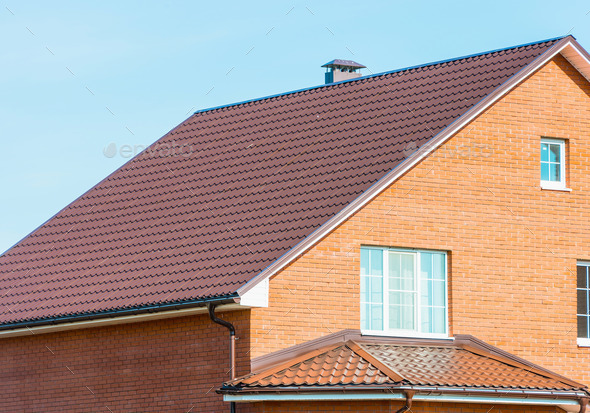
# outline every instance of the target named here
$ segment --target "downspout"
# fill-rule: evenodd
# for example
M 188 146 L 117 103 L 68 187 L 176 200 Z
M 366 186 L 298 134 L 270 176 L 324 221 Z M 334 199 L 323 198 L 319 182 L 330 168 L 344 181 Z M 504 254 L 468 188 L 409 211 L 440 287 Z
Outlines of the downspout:
M 580 408 L 579 413 L 587 413 L 588 411 L 588 407 L 589 399 L 587 398 L 581 398 L 580 401 Z
M 235 327 L 229 322 L 219 318 L 215 316 L 215 311 L 216 305 L 212 303 L 208 303 L 207 306 L 209 313 L 210 318 L 212 321 L 225 327 L 229 330 L 230 340 L 230 376 L 231 380 L 235 379 Z M 231 401 L 230 406 L 230 413 L 236 413 L 236 403 Z
M 414 391 L 406 391 L 405 393 L 406 401 L 405 405 L 403 407 L 396 411 L 396 413 L 402 413 L 406 412 L 410 410 L 412 406 L 413 397 L 415 393 Z

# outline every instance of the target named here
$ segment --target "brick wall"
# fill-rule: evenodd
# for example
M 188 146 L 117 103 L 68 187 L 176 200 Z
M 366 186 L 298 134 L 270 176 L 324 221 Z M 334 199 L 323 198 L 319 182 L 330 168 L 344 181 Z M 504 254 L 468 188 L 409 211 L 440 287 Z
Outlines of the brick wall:
M 404 405 L 400 402 L 388 401 L 359 401 L 337 402 L 315 402 L 266 402 L 253 404 L 256 412 L 263 413 L 285 412 L 294 413 L 303 413 L 314 412 L 319 413 L 328 412 L 332 413 L 339 412 L 373 412 L 394 413 Z M 552 413 L 565 412 L 557 407 L 527 406 L 496 405 L 456 403 L 427 403 L 417 402 L 412 405 L 411 412 L 416 413 L 532 413 L 550 412 Z
M 227 329 L 211 322 L 206 314 L 179 318 L 14 338 L 0 339 L 0 412 L 165 412 L 211 412 L 228 411 L 229 407 L 215 391 L 229 376 L 229 342 Z M 249 347 L 247 311 L 217 314 L 235 324 L 237 331 L 238 375 L 249 372 L 249 363 L 245 355 Z
M 590 384 L 590 349 L 576 347 L 576 259 L 590 260 L 590 86 L 560 55 L 534 74 L 311 249 L 272 279 L 270 285 L 270 307 L 252 310 L 252 344 L 254 357 L 347 328 L 360 328 L 359 289 L 359 247 L 365 245 L 447 250 L 449 254 L 450 333 L 472 334 L 492 344 L 572 378 Z M 573 192 L 540 190 L 539 149 L 542 136 L 568 139 L 569 166 L 568 185 Z

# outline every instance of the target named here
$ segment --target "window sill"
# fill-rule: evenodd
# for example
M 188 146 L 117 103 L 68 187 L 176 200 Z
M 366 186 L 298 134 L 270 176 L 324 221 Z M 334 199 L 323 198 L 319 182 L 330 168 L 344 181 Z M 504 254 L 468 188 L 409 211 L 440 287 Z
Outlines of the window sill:
M 564 192 L 572 192 L 572 190 L 571 188 L 561 187 L 557 187 L 549 186 L 542 184 L 541 185 L 541 190 L 561 191 Z
M 447 335 L 449 334 L 424 333 L 408 331 L 404 331 L 394 330 L 390 331 L 370 330 L 361 330 L 361 335 L 370 336 L 395 337 L 393 338 L 412 338 L 431 339 L 435 339 L 454 340 L 454 338 Z
M 590 347 L 590 338 L 577 338 L 577 345 L 580 347 Z

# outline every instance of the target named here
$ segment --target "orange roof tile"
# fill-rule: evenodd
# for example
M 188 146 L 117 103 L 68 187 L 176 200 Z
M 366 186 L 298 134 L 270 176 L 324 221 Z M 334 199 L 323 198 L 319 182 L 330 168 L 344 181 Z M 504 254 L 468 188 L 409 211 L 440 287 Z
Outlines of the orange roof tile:
M 419 387 L 473 390 L 481 389 L 520 390 L 525 391 L 536 390 L 565 391 L 583 391 L 585 386 L 527 362 L 468 336 L 462 336 L 458 341 L 397 339 L 394 343 L 386 338 L 359 339 L 333 343 L 318 349 L 308 351 L 293 358 L 224 384 L 220 392 L 277 391 L 318 387 L 329 390 L 335 386 L 343 386 L 351 388 L 372 388 Z

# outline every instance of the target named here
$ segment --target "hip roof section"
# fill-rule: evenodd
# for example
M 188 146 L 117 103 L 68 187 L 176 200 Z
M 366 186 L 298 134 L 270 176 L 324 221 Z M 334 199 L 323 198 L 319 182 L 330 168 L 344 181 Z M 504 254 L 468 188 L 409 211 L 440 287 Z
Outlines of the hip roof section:
M 311 389 L 330 391 L 335 387 L 342 389 L 359 390 L 408 389 L 449 392 L 461 390 L 495 389 L 501 391 L 521 391 L 524 395 L 528 391 L 544 390 L 567 394 L 578 391 L 585 395 L 585 386 L 502 351 L 471 336 L 460 336 L 456 341 L 438 340 L 395 339 L 356 335 L 355 339 L 342 342 L 336 341 L 346 336 L 348 331 L 332 334 L 334 343 L 301 353 L 298 348 L 307 347 L 306 343 L 281 351 L 284 356 L 293 353 L 292 357 L 261 370 L 225 383 L 220 391 L 226 393 L 300 391 Z
M 230 296 L 313 233 L 408 157 L 562 39 L 555 39 L 347 81 L 198 112 L 80 197 L 0 257 L 0 325 L 10 325 L 155 306 Z

